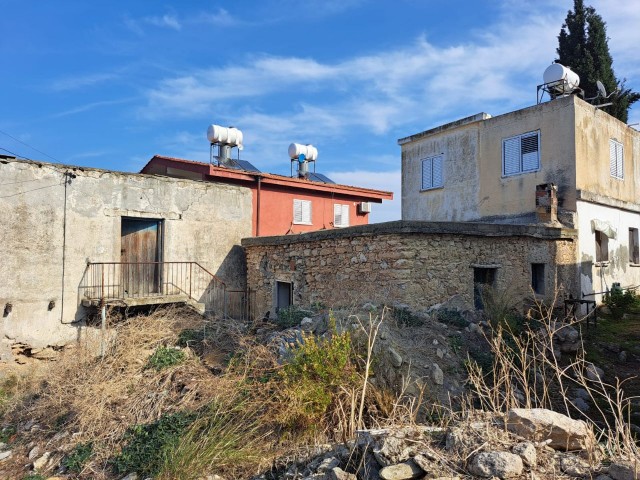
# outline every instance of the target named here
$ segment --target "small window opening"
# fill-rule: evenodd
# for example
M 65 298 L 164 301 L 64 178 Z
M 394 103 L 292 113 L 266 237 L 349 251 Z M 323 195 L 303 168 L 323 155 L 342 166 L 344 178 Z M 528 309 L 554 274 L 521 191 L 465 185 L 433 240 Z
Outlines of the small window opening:
M 535 293 L 540 295 L 544 295 L 545 291 L 545 264 L 541 263 L 531 263 L 531 284 L 532 288 Z
M 287 309 L 292 305 L 293 301 L 293 291 L 292 284 L 288 282 L 284 282 L 276 281 L 276 312 L 282 309 Z
M 484 303 L 483 298 L 487 293 L 487 289 L 495 287 L 496 268 L 475 267 L 474 270 L 474 305 L 477 310 L 481 310 L 484 309 Z
M 596 255 L 596 262 L 604 262 L 609 261 L 608 236 L 604 233 L 598 230 L 595 231 Z
M 639 232 L 637 228 L 629 228 L 629 259 L 630 263 L 636 264 L 640 264 L 640 253 Z

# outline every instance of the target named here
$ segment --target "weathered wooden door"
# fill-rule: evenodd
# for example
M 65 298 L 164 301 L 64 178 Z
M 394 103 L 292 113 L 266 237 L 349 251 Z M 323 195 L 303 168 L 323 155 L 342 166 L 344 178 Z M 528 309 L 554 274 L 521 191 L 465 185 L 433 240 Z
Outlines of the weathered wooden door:
M 129 296 L 142 296 L 150 294 L 159 293 L 159 271 L 161 222 L 157 220 L 122 218 L 121 238 L 122 281 L 125 294 Z

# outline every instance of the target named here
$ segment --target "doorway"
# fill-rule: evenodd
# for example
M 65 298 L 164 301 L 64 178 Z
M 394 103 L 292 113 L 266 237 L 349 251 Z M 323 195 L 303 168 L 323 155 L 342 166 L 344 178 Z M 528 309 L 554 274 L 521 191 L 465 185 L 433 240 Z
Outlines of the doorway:
M 293 297 L 293 293 L 292 284 L 288 282 L 284 282 L 276 281 L 276 313 L 282 309 L 288 309 L 292 304 Z
M 160 277 L 160 270 L 159 265 L 161 254 L 162 232 L 162 220 L 130 218 L 123 217 L 121 221 L 121 251 L 122 273 L 122 283 L 125 295 L 132 296 L 139 296 L 159 293 Z
M 477 310 L 483 310 L 484 306 L 483 297 L 488 287 L 494 287 L 495 285 L 496 272 L 497 268 L 474 267 L 474 305 Z

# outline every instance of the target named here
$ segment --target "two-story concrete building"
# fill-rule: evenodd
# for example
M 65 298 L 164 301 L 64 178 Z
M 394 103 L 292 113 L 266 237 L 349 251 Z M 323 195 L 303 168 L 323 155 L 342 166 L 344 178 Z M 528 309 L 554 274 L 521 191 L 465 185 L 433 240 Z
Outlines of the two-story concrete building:
M 398 140 L 402 150 L 402 219 L 410 221 L 461 221 L 524 224 L 543 223 L 578 229 L 578 247 L 575 262 L 581 292 L 573 293 L 587 295 L 607 291 L 615 281 L 626 287 L 640 285 L 640 270 L 638 232 L 640 221 L 640 133 L 601 110 L 575 96 L 569 96 L 495 117 L 482 113 Z M 531 264 L 531 282 L 534 289 L 544 291 L 545 264 Z

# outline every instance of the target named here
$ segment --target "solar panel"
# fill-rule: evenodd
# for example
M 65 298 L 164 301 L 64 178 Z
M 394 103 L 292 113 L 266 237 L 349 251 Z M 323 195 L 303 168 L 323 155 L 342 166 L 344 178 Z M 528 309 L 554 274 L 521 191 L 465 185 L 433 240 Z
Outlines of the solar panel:
M 309 180 L 315 181 L 332 184 L 336 183 L 330 179 L 326 176 L 320 173 L 313 172 L 309 172 L 308 176 Z
M 260 172 L 260 170 L 256 168 L 253 164 L 248 161 L 242 160 L 232 160 L 229 165 L 231 168 L 255 172 Z

